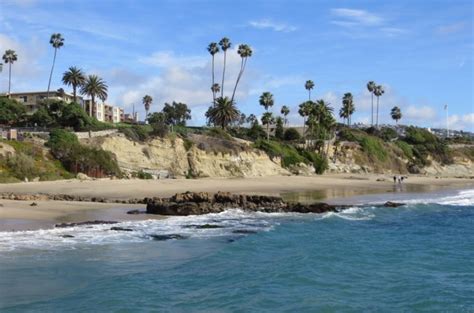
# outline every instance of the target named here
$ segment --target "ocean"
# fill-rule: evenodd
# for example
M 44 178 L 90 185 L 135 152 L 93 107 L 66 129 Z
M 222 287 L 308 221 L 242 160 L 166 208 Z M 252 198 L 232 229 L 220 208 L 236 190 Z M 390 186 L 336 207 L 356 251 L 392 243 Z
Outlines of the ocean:
M 247 213 L 234 208 L 220 214 L 127 222 L 116 225 L 102 225 L 32 231 L 0 232 L 0 312 L 474 312 L 474 189 L 419 194 L 413 193 L 363 196 L 344 201 L 366 204 L 361 207 L 355 206 L 339 213 L 311 214 L 281 214 Z M 406 201 L 406 206 L 395 208 L 375 207 L 374 203 L 383 200 Z M 113 231 L 110 226 L 120 226 L 133 231 Z

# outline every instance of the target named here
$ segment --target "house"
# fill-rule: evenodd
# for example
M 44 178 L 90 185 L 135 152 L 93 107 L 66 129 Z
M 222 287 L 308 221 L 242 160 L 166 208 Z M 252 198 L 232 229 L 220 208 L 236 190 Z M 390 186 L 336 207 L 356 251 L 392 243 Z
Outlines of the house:
M 122 108 L 99 102 L 95 102 L 95 107 L 92 108 L 92 116 L 98 120 L 98 121 L 112 123 L 118 123 L 123 122 L 125 118 L 124 111 Z M 89 115 L 89 107 L 91 104 L 91 100 L 84 100 L 85 105 L 84 108 L 86 113 Z
M 32 114 L 38 110 L 41 106 L 48 96 L 48 91 L 37 91 L 35 92 L 25 92 L 11 93 L 10 97 L 15 100 L 25 105 L 27 114 Z M 59 90 L 49 92 L 49 100 L 60 100 L 65 102 L 70 103 L 74 101 L 74 96 L 71 94 L 65 92 L 61 89 L 57 89 Z M 82 106 L 83 102 L 83 98 L 77 95 L 77 102 Z

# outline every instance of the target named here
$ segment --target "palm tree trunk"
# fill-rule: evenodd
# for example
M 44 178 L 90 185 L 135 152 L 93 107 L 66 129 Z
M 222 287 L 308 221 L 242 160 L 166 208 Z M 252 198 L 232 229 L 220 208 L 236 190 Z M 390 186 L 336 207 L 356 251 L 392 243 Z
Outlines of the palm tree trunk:
M 49 99 L 49 95 L 50 87 L 53 71 L 54 69 L 56 56 L 57 52 L 57 48 L 55 48 L 54 53 L 53 62 L 51 70 L 48 84 L 47 95 L 47 99 Z
M 379 96 L 377 96 L 377 101 L 376 116 L 376 128 L 378 128 L 378 124 L 379 108 Z
M 373 99 L 373 92 L 371 92 L 371 126 L 373 126 L 373 121 L 374 123 L 373 118 L 374 114 Z
M 231 101 L 232 102 L 233 102 L 235 95 L 238 84 L 244 71 L 246 63 L 247 58 L 242 58 L 241 67 L 241 69 L 238 75 L 234 89 L 232 94 Z M 244 61 L 245 59 L 245 63 Z
M 213 53 L 212 58 L 212 86 L 211 90 L 212 88 L 213 98 L 213 104 L 215 105 L 216 92 L 215 91 L 214 86 L 215 80 L 214 69 L 214 65 L 215 57 Z
M 76 90 L 76 85 L 73 85 L 73 92 L 74 102 L 77 103 Z
M 92 119 L 92 106 L 94 106 L 94 101 L 95 103 L 94 95 L 91 95 L 91 102 L 89 106 L 89 115 Z
M 9 66 L 9 81 L 8 94 L 8 98 L 10 98 L 11 90 L 11 67 L 12 63 L 10 61 Z
M 269 134 L 270 136 L 269 131 L 269 123 L 267 123 L 267 141 L 269 141 Z
M 309 97 L 309 101 L 311 101 L 311 89 L 308 89 Z
M 224 50 L 224 58 L 223 71 L 222 76 L 221 93 L 221 97 L 223 97 L 224 91 L 224 82 L 225 78 L 226 62 L 226 50 Z

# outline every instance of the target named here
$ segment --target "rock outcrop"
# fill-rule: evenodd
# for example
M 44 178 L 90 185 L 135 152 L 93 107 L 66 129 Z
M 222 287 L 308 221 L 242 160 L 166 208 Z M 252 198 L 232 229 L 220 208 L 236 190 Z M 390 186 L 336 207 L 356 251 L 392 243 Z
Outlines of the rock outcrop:
M 305 204 L 285 202 L 281 197 L 257 195 L 232 194 L 227 192 L 218 192 L 214 194 L 203 192 L 187 192 L 185 193 L 179 193 L 169 198 L 156 198 L 148 199 L 146 212 L 149 214 L 172 215 L 197 215 L 222 212 L 230 208 L 236 208 L 248 211 L 273 213 L 280 212 L 314 213 L 337 212 L 342 208 L 324 203 Z

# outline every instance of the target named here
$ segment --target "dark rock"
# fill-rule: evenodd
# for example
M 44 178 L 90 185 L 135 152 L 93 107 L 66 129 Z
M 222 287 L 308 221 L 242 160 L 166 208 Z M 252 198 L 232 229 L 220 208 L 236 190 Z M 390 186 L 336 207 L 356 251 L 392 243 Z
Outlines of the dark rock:
M 157 235 L 153 235 L 153 234 L 149 236 L 154 240 L 161 241 L 162 241 L 174 239 L 177 240 L 187 239 L 189 237 L 178 234 L 173 234 Z
M 33 202 L 29 205 L 32 206 L 37 206 L 39 205 L 35 202 Z
M 133 215 L 146 213 L 145 211 L 141 211 L 136 209 L 134 210 L 130 210 L 125 213 Z
M 130 228 L 118 227 L 111 227 L 110 230 L 117 231 L 127 231 L 129 232 L 134 230 Z
M 185 225 L 184 228 L 188 228 L 205 229 L 210 229 L 225 228 L 225 226 L 218 225 L 214 224 L 205 224 L 201 225 Z
M 64 235 L 60 235 L 60 237 L 65 238 L 74 238 L 74 236 L 73 235 L 65 234 Z
M 89 226 L 93 225 L 110 224 L 115 224 L 119 222 L 115 221 L 106 221 L 97 220 L 93 221 L 77 222 L 68 223 L 64 223 L 56 224 L 55 227 L 58 228 L 62 228 L 80 226 Z
M 240 230 L 236 230 L 232 231 L 232 233 L 237 234 L 256 234 L 257 232 L 258 231 L 250 230 L 242 229 Z
M 405 205 L 404 203 L 400 203 L 388 201 L 382 206 L 387 207 L 397 207 Z

